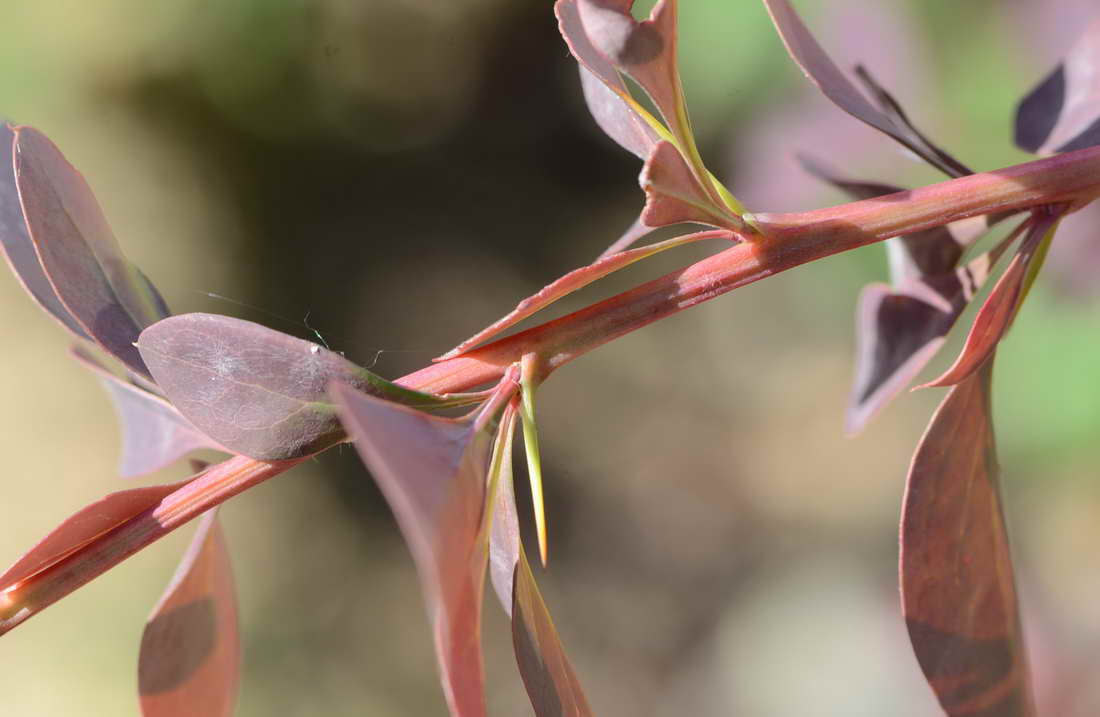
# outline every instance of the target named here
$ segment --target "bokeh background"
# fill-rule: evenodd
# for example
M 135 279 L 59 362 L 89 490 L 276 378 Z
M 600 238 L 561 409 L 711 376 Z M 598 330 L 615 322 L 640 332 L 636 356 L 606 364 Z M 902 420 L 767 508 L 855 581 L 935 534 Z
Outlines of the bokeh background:
M 581 102 L 574 64 L 557 35 L 549 0 L 435 0 L 57 0 L 7 4 L 0 30 L 0 113 L 44 130 L 88 177 L 128 254 L 154 279 L 175 311 L 225 312 L 309 338 L 316 329 L 332 347 L 392 378 L 419 367 L 557 276 L 591 260 L 629 223 L 641 204 L 636 161 L 599 134 Z M 886 276 L 882 247 L 871 247 L 772 278 L 615 342 L 556 374 L 540 398 L 553 557 L 540 583 L 599 715 L 929 715 L 936 709 L 907 645 L 896 589 L 896 527 L 906 466 L 940 391 L 904 395 L 855 440 L 842 436 L 843 408 L 851 376 L 853 306 L 860 286 Z M 444 715 L 412 562 L 380 495 L 350 449 L 332 452 L 230 502 L 223 511 L 239 581 L 246 660 L 239 715 Z M 1068 220 L 1040 285 L 997 361 L 997 426 L 1028 630 L 1042 701 L 1057 715 L 1092 715 L 1100 711 L 1100 607 L 1100 374 L 1097 213 Z M 986 170 L 1026 159 L 1010 142 L 1013 105 L 1048 69 L 1094 11 L 1087 0 L 835 1 L 799 5 L 841 63 L 867 62 L 924 128 L 972 166 Z M 792 154 L 808 151 L 855 175 L 910 184 L 940 179 L 818 97 L 786 58 L 759 2 L 682 0 L 683 78 L 706 160 L 752 210 L 810 209 L 842 199 L 799 173 Z M 0 276 L 1 395 L 0 563 L 10 563 L 68 513 L 123 484 L 114 477 L 118 435 L 107 396 L 66 354 L 67 339 L 6 274 Z M 191 531 L 183 529 L 0 640 L 0 701 L 11 716 L 136 715 L 136 655 L 143 621 L 171 574 Z M 486 649 L 492 714 L 529 715 L 499 608 L 486 604 Z M 716 247 L 689 247 L 644 263 L 564 303 L 556 315 L 696 259 Z

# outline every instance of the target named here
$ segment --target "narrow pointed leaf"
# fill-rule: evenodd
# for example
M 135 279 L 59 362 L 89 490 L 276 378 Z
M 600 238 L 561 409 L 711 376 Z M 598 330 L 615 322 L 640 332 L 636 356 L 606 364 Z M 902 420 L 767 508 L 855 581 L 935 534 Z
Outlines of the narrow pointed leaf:
M 346 384 L 334 383 L 331 390 L 358 451 L 388 501 L 416 563 L 432 625 L 444 691 L 451 713 L 456 717 L 479 717 L 485 713 L 484 681 L 480 645 L 480 616 L 487 552 L 480 529 L 485 499 L 485 481 L 490 457 L 489 436 L 475 421 L 436 417 L 369 396 Z
M 679 151 L 670 142 L 662 141 L 656 145 L 644 166 L 639 182 L 646 194 L 647 202 L 641 216 L 644 223 L 652 228 L 684 222 L 693 222 L 711 225 L 738 231 L 744 226 L 740 218 L 714 202 L 685 162 Z
M 169 402 L 145 389 L 115 376 L 79 348 L 74 348 L 72 352 L 77 361 L 94 373 L 109 394 L 117 413 L 122 434 L 122 441 L 119 474 L 125 478 L 136 477 L 153 472 L 173 463 L 193 451 L 203 449 L 225 450 L 216 442 L 198 430 Z
M 852 116 L 891 137 L 949 176 L 955 177 L 970 171 L 955 161 L 946 164 L 943 158 L 948 156 L 930 143 L 914 129 L 895 101 L 872 80 L 868 83 L 879 100 L 887 103 L 887 111 L 878 107 L 865 96 L 846 74 L 842 72 L 819 44 L 788 0 L 763 0 L 776 28 L 789 54 L 807 77 L 838 107 Z
M 194 538 L 167 590 L 154 609 L 143 631 L 139 659 L 139 691 L 143 717 L 229 717 L 233 714 L 240 678 L 240 643 L 236 595 L 230 560 L 224 537 L 215 510 L 204 514 Z
M 723 237 L 732 237 L 727 231 L 705 231 L 674 238 L 647 246 L 602 256 L 593 263 L 570 272 L 519 303 L 514 310 L 491 325 L 435 360 L 442 361 L 468 352 L 476 346 L 499 334 L 561 298 L 635 262 L 671 248 L 702 240 Z
M 112 493 L 78 511 L 64 521 L 10 567 L 0 577 L 0 605 L 2 605 L 2 592 L 75 552 L 95 539 L 158 504 L 162 499 L 192 480 L 188 479 L 175 484 L 148 486 Z
M 1057 215 L 1047 215 L 1036 220 L 1031 226 L 1018 251 L 988 297 L 976 316 L 962 351 L 950 368 L 939 377 L 922 387 L 955 385 L 978 370 L 993 354 L 998 344 L 1007 332 L 1026 297 L 1026 290 L 1034 279 L 1037 268 L 1036 259 L 1044 256 L 1051 240 L 1057 223 Z
M 146 277 L 125 258 L 87 182 L 46 137 L 32 128 L 20 127 L 15 130 L 15 175 L 24 216 L 41 265 L 60 301 L 88 335 L 134 372 L 148 376 L 148 371 L 133 345 L 142 329 L 169 314 L 164 301 Z
M 1071 48 L 1063 61 L 1020 102 L 1015 119 L 1015 142 L 1021 149 L 1042 155 L 1047 155 L 1080 149 L 1100 143 L 1100 73 L 1097 69 L 1100 64 L 1100 19 L 1092 22 Z
M 1002 507 L 991 412 L 990 392 L 992 361 L 987 361 L 981 369 L 951 389 L 933 418 L 915 454 L 909 474 L 902 513 L 900 574 L 903 610 L 914 651 L 923 672 L 948 716 L 1032 717 L 1034 712 L 1010 554 Z
M 390 383 L 325 348 L 254 323 L 220 315 L 188 314 L 163 320 L 143 331 L 137 344 L 157 383 L 171 402 L 195 427 L 229 450 L 260 460 L 284 460 L 311 454 L 343 440 L 346 435 L 327 396 L 327 385 L 334 380 L 342 380 L 366 392 L 425 407 L 447 405 L 443 400 Z
M 512 621 L 513 643 L 520 672 L 533 707 L 536 717 L 589 717 L 592 712 L 574 669 L 565 652 L 559 636 L 536 584 L 529 564 L 521 548 L 515 571 L 513 592 Z
M 25 289 L 42 308 L 77 337 L 84 339 L 89 338 L 86 332 L 61 301 L 43 270 L 28 231 L 20 202 L 15 178 L 13 156 L 14 132 L 10 125 L 4 124 L 0 128 L 0 246 L 9 265 Z

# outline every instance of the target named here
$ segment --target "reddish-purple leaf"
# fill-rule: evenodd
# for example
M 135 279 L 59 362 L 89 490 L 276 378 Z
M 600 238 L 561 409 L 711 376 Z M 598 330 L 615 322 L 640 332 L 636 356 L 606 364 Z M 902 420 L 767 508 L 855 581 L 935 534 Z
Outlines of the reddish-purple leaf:
M 142 332 L 137 344 L 157 383 L 176 408 L 198 429 L 231 451 L 260 460 L 284 460 L 311 454 L 343 440 L 346 435 L 327 396 L 327 385 L 337 379 L 368 392 L 423 406 L 439 405 L 436 398 L 394 385 L 319 345 L 249 322 L 225 316 L 195 313 L 167 318 Z
M 15 131 L 15 175 L 24 216 L 41 265 L 60 301 L 87 334 L 132 371 L 147 376 L 148 371 L 133 344 L 142 329 L 169 314 L 163 300 L 145 276 L 125 258 L 87 182 L 46 137 L 32 128 L 18 127 Z
M 631 2 L 622 2 L 618 0 L 575 0 L 581 31 L 598 54 L 614 67 L 627 73 L 645 90 L 659 110 L 673 136 L 685 147 L 683 140 L 690 140 L 691 130 L 687 123 L 677 66 L 676 13 L 677 0 L 659 0 L 647 20 L 638 22 L 630 13 Z M 566 38 L 571 42 L 576 42 L 571 36 Z
M 70 313 L 58 297 L 43 270 L 28 231 L 20 202 L 14 174 L 13 147 L 15 135 L 10 125 L 4 124 L 0 127 L 0 245 L 9 265 L 25 289 L 43 309 L 79 338 L 89 339 L 83 328 Z
M 1015 120 L 1015 142 L 1022 149 L 1042 155 L 1046 155 L 1080 149 L 1100 143 L 1100 73 L 1097 69 L 1100 64 L 1100 19 L 1092 22 L 1072 47 L 1063 61 L 1019 103 Z
M 387 499 L 416 563 L 433 629 L 443 688 L 451 713 L 456 717 L 479 717 L 485 714 L 484 680 L 480 644 L 480 620 L 487 552 L 485 535 L 481 530 L 485 499 L 485 483 L 490 455 L 490 437 L 480 420 L 437 417 L 369 396 L 341 383 L 334 383 L 331 391 L 359 453 Z
M 173 484 L 142 487 L 113 493 L 83 508 L 64 521 L 10 567 L 0 577 L 0 602 L 2 602 L 2 592 L 31 576 L 43 570 L 76 551 L 98 537 L 158 504 L 162 499 L 180 488 L 192 479 Z
M 195 450 L 204 449 L 226 450 L 216 442 L 198 430 L 168 401 L 135 384 L 121 379 L 108 371 L 82 350 L 74 347 L 72 352 L 77 361 L 94 373 L 107 391 L 116 409 L 122 433 L 122 442 L 119 473 L 125 478 L 141 476 L 163 468 Z
M 874 105 L 837 66 L 818 43 L 788 0 L 763 0 L 789 54 L 807 77 L 838 107 L 852 116 L 891 137 L 931 164 L 950 176 L 956 177 L 972 172 L 934 145 L 913 127 L 896 101 L 864 70 L 859 74 L 881 107 Z
M 938 699 L 949 717 L 1030 717 L 1034 712 L 1008 542 L 1001 501 L 990 401 L 992 360 L 951 390 L 933 418 L 915 454 L 908 478 L 902 516 L 900 574 L 903 610 L 916 657 Z
M 240 645 L 237 604 L 232 569 L 223 533 L 214 510 L 203 515 L 197 532 L 174 577 L 147 621 L 142 637 L 138 671 L 140 703 L 144 717 L 228 717 L 233 714 L 240 677 Z
M 1026 297 L 1027 290 L 1037 268 L 1053 235 L 1053 230 L 1060 215 L 1048 214 L 1033 220 L 1018 251 L 977 314 L 960 355 L 945 373 L 921 387 L 948 386 L 956 384 L 971 375 L 991 357 L 1001 339 L 1007 332 Z
M 513 643 L 520 673 L 537 717 L 585 717 L 593 714 L 535 582 L 531 569 L 521 547 L 513 583 L 512 627 Z
M 647 201 L 641 216 L 643 222 L 648 226 L 657 227 L 686 222 L 706 224 L 736 231 L 742 227 L 741 219 L 724 207 L 713 202 L 679 152 L 671 143 L 662 140 L 655 147 L 646 162 L 638 180 L 646 194 Z
M 519 303 L 513 311 L 435 360 L 441 361 L 463 354 L 565 296 L 611 273 L 652 255 L 684 244 L 707 239 L 732 236 L 727 231 L 705 231 L 678 237 L 647 246 L 602 256 L 593 263 L 570 272 Z
M 913 124 L 899 102 L 874 78 L 866 67 L 858 65 L 854 68 L 857 76 L 871 95 L 880 109 L 888 116 L 903 137 L 907 146 L 911 143 L 918 155 L 951 177 L 959 177 L 973 174 L 973 171 L 961 163 L 930 140 Z
M 594 47 L 580 15 L 578 4 L 580 0 L 557 0 L 554 7 L 555 13 L 558 19 L 560 32 L 574 56 L 582 66 L 603 82 L 606 87 L 629 103 L 630 94 L 618 71 L 612 63 Z M 617 3 L 617 7 L 628 13 L 633 0 L 625 0 Z M 648 152 L 640 157 L 645 158 Z
M 622 97 L 629 92 L 617 74 L 610 76 L 619 83 L 618 91 L 611 89 L 604 81 L 581 63 L 579 67 L 582 90 L 590 112 L 597 123 L 612 140 L 644 161 L 648 157 L 659 138 L 653 127 L 634 110 Z

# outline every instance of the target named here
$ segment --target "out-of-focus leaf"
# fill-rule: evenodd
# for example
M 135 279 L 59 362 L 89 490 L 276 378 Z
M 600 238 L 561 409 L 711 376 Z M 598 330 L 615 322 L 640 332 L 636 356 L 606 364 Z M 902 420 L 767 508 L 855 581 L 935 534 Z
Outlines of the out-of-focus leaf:
M 84 351 L 74 347 L 72 352 L 77 361 L 94 373 L 107 391 L 116 409 L 122 432 L 122 444 L 119 473 L 125 478 L 141 476 L 163 468 L 193 451 L 205 448 L 219 450 L 226 450 L 191 425 L 172 404 L 160 397 L 132 383 L 123 380 L 108 371 Z
M 857 76 L 867 89 L 878 106 L 910 141 L 917 147 L 917 153 L 928 162 L 950 176 L 959 177 L 973 174 L 972 170 L 965 166 L 926 137 L 919 129 L 915 127 L 898 101 L 874 78 L 866 67 L 858 65 L 854 68 Z
M 112 493 L 78 511 L 64 521 L 10 567 L 0 577 L 0 593 L 27 578 L 43 570 L 76 551 L 96 538 L 156 505 L 165 497 L 180 488 L 192 479 L 173 484 L 143 487 Z
M 696 241 L 730 236 L 728 232 L 718 231 L 705 231 L 674 238 L 647 246 L 611 254 L 606 254 L 593 263 L 570 272 L 519 303 L 513 311 L 435 360 L 441 361 L 463 354 L 565 296 L 609 274 L 662 251 Z
M 231 451 L 260 460 L 285 460 L 316 452 L 343 440 L 346 435 L 327 396 L 327 385 L 334 380 L 344 381 L 362 391 L 421 407 L 447 406 L 446 401 L 392 384 L 319 345 L 249 322 L 225 316 L 195 313 L 172 317 L 150 327 L 141 334 L 137 344 L 148 367 L 170 401 L 195 427 Z
M 4 124 L 0 127 L 0 245 L 11 269 L 29 294 L 43 309 L 79 338 L 89 339 L 83 328 L 59 299 L 43 270 L 28 232 L 20 201 L 14 173 L 13 150 L 15 135 L 10 125 Z
M 1008 215 L 998 215 L 991 217 L 974 217 L 916 233 L 890 239 L 886 242 L 892 286 L 874 284 L 867 286 L 861 294 L 856 313 L 856 372 L 846 417 L 846 432 L 856 434 L 923 369 L 943 344 L 947 334 L 989 275 L 993 266 L 1008 245 L 1023 230 L 1023 224 L 992 250 L 977 257 L 965 266 L 956 268 L 965 248 L 986 230 L 990 224 Z M 808 172 L 857 199 L 867 199 L 904 190 L 894 186 L 845 178 L 811 157 L 800 155 L 798 160 Z
M 618 75 L 611 75 L 621 86 L 620 93 L 613 90 L 583 64 L 579 66 L 582 89 L 587 105 L 594 119 L 603 131 L 618 144 L 644 161 L 650 154 L 659 137 L 654 127 L 623 99 L 623 94 L 628 92 Z
M 743 225 L 741 220 L 712 199 L 703 188 L 676 148 L 670 142 L 662 141 L 655 146 L 642 171 L 639 181 L 646 194 L 647 202 L 641 216 L 644 223 L 652 228 L 684 222 L 701 223 L 738 231 Z
M 174 577 L 147 621 L 142 637 L 138 669 L 140 703 L 144 717 L 228 717 L 233 714 L 240 677 L 240 645 L 237 604 L 232 570 L 224 536 L 216 515 L 215 509 L 202 516 L 198 530 Z
M 1083 34 L 1070 49 L 1064 60 L 1019 103 L 1015 120 L 1015 142 L 1021 149 L 1042 155 L 1047 155 L 1079 149 L 1100 144 L 1100 20 L 1095 20 L 1085 29 Z
M 485 505 L 485 483 L 490 456 L 490 439 L 482 413 L 479 418 L 452 419 L 433 416 L 366 395 L 350 386 L 336 381 L 330 389 L 359 453 L 387 499 L 416 563 L 433 629 L 443 688 L 451 713 L 457 717 L 478 717 L 485 714 L 484 680 L 480 644 L 480 618 L 487 555 L 486 536 L 480 529 Z
M 975 258 L 963 267 L 938 275 L 907 279 L 894 288 L 881 284 L 871 284 L 863 290 L 857 310 L 856 338 L 857 342 L 856 371 L 846 419 L 846 430 L 850 435 L 861 431 L 868 421 L 913 380 L 944 343 L 946 335 L 989 276 L 995 263 L 1012 238 L 1008 238 L 990 251 Z
M 42 268 L 63 305 L 89 336 L 136 374 L 150 375 L 133 344 L 142 329 L 169 315 L 163 300 L 149 281 L 123 254 L 89 186 L 81 174 L 67 162 L 57 147 L 38 131 L 26 126 L 15 129 L 15 175 L 24 216 Z
M 584 717 L 593 714 L 537 586 L 524 552 L 520 547 L 513 584 L 512 627 L 513 643 L 520 672 L 537 717 Z
M 985 715 L 1001 717 L 1032 717 L 1034 711 L 1017 603 L 1011 559 L 1001 502 L 990 401 L 992 359 L 979 370 L 952 388 L 934 416 L 916 452 L 909 474 L 902 515 L 900 573 L 903 610 L 917 660 L 944 710 L 951 717 Z
M 1044 256 L 1055 231 L 1059 214 L 1046 214 L 1033 220 L 1024 239 L 1005 272 L 1000 278 L 976 316 L 962 351 L 951 367 L 935 380 L 928 383 L 923 387 L 954 385 L 971 375 L 986 363 L 1011 325 L 1023 302 L 1038 269 L 1038 260 Z
M 788 0 L 763 0 L 776 28 L 789 54 L 807 77 L 838 107 L 852 116 L 891 137 L 949 176 L 955 177 L 972 172 L 934 145 L 913 127 L 895 100 L 864 71 L 861 76 L 883 109 L 873 104 L 837 66 L 818 43 Z

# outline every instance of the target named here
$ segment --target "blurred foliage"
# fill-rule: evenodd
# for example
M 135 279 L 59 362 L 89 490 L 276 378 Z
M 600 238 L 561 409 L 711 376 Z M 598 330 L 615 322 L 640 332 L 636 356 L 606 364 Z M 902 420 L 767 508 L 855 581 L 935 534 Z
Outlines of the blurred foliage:
M 89 178 L 128 253 L 160 286 L 174 310 L 227 312 L 309 338 L 315 328 L 334 348 L 390 377 L 415 369 L 506 311 L 518 299 L 595 256 L 628 224 L 641 202 L 634 160 L 605 140 L 587 117 L 548 3 L 465 0 L 103 0 L 93 4 L 64 1 L 11 5 L 0 28 L 0 110 L 49 134 Z M 860 285 L 886 275 L 881 247 L 872 247 L 782 275 L 620 340 L 562 372 L 540 396 L 552 560 L 543 588 L 598 713 L 605 715 L 928 714 L 931 701 L 906 643 L 896 597 L 896 522 L 906 464 L 940 391 L 905 396 L 854 442 L 841 437 L 843 403 L 850 378 L 852 308 Z M 350 451 L 344 449 L 234 500 L 223 513 L 239 572 L 247 660 L 240 715 L 413 715 L 444 714 L 411 561 L 374 486 Z M 1093 669 L 1100 641 L 1091 555 L 1100 536 L 1100 494 L 1095 485 L 1100 419 L 1096 293 L 1065 293 L 1053 269 L 1022 315 L 998 362 L 998 427 L 1039 674 Z M 705 155 L 753 210 L 800 209 L 841 200 L 793 170 L 792 152 L 808 150 L 853 174 L 909 183 L 940 180 L 821 101 L 788 61 L 758 2 L 683 0 L 681 50 L 685 84 Z M 1037 3 L 847 1 L 803 7 L 826 43 L 847 61 L 866 60 L 927 131 L 981 170 L 1025 159 L 1009 143 L 1014 100 L 1046 71 L 1080 2 L 1044 14 Z M 115 428 L 105 396 L 64 355 L 64 337 L 3 278 L 5 373 L 0 391 L 11 405 L 0 445 L 8 460 L 0 557 L 10 561 L 64 515 L 118 485 L 113 476 Z M 0 641 L 0 685 L 10 715 L 136 715 L 134 667 L 142 617 L 161 593 L 186 534 L 137 557 Z M 487 606 L 491 708 L 501 714 L 525 713 L 504 624 Z M 703 247 L 658 257 L 564 303 L 563 312 L 699 257 Z M 1096 712 L 1085 690 L 1073 715 Z

